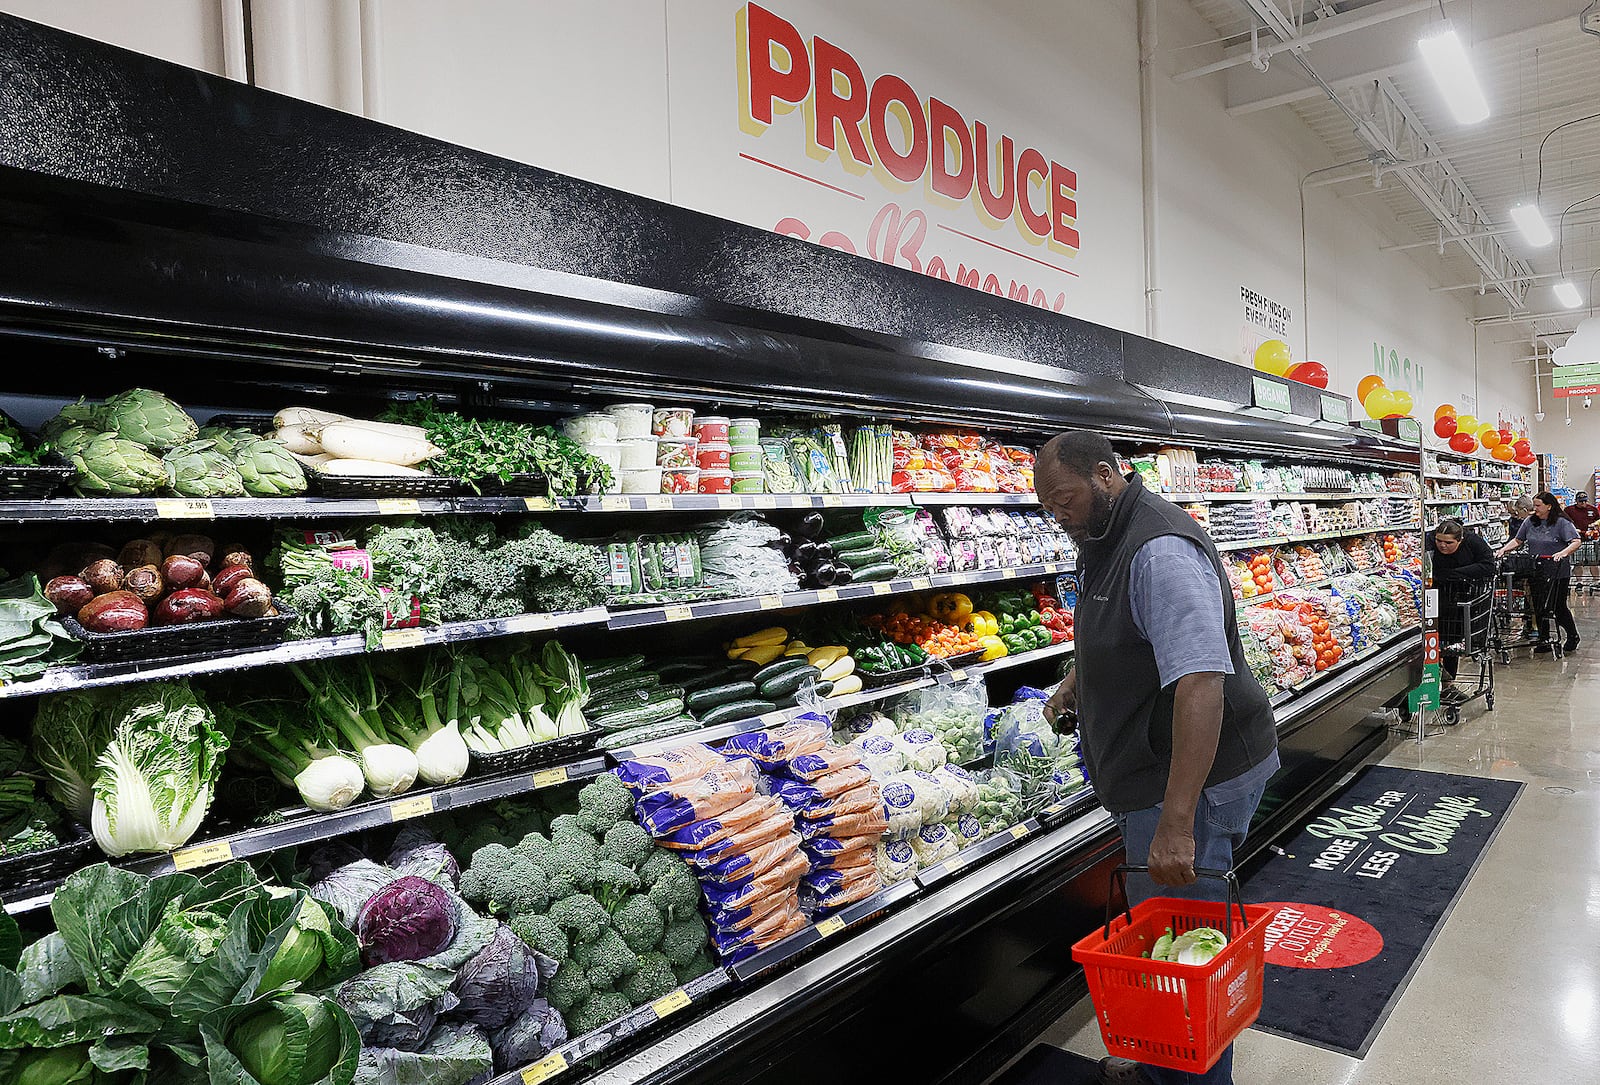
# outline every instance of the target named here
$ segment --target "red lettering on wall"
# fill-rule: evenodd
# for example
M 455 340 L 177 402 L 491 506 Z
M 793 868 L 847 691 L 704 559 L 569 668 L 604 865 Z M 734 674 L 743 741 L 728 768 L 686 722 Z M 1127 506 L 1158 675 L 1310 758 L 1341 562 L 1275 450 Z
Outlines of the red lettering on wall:
M 749 76 L 749 114 L 756 120 L 769 125 L 773 122 L 773 104 L 776 99 L 796 105 L 805 100 L 811 85 L 810 63 L 803 38 L 792 24 L 755 4 L 747 4 L 747 61 Z M 775 68 L 774 45 L 787 54 L 787 69 Z
M 1079 233 L 1075 226 L 1077 211 L 1076 191 L 1077 179 L 1074 171 L 1052 161 L 1050 165 L 1051 195 L 1051 234 L 1055 242 L 1074 251 L 1080 247 Z
M 936 97 L 930 96 L 928 110 L 932 161 L 931 182 L 934 191 L 956 200 L 964 200 L 971 193 L 975 174 L 973 139 L 965 120 L 958 111 Z M 948 159 L 951 148 L 946 134 L 956 138 L 959 166 L 954 172 L 950 168 Z
M 842 129 L 850 156 L 863 166 L 870 166 L 873 162 L 860 126 L 867 116 L 868 102 L 867 83 L 859 65 L 849 53 L 819 37 L 814 38 L 815 102 L 814 141 L 819 147 L 836 150 L 835 132 Z M 845 89 L 841 94 L 835 75 L 843 77 Z
M 871 88 L 869 126 L 874 150 L 889 173 L 898 180 L 909 183 L 921 178 L 928 165 L 928 128 L 921 104 L 914 90 L 903 78 L 885 73 L 875 80 Z M 909 145 L 902 153 L 888 134 L 888 119 L 890 106 L 897 103 L 905 110 L 902 119 L 908 126 Z
M 979 121 L 974 123 L 975 142 L 980 150 L 976 157 L 976 181 L 983 208 L 993 219 L 1003 221 L 1011 217 L 1015 199 L 1015 167 L 1014 144 L 1010 136 L 1002 136 L 992 155 L 988 139 L 988 132 L 985 123 Z M 998 168 L 1001 175 L 999 192 L 995 191 L 991 185 L 989 175 L 991 160 Z
M 1031 197 L 1031 177 L 1038 175 L 1043 182 L 1049 179 L 1048 163 L 1042 154 L 1033 148 L 1027 148 L 1020 154 L 1017 164 L 1017 208 L 1030 231 L 1039 238 L 1048 238 L 1051 233 L 1050 217 L 1047 213 L 1034 211 Z

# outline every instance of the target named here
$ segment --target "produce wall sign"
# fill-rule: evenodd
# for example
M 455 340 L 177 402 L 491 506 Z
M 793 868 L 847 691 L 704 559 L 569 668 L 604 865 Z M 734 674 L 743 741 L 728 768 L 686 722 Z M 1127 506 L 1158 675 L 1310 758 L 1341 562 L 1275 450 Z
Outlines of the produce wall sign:
M 1078 174 L 1061 156 L 1009 131 L 941 87 L 918 87 L 896 72 L 875 70 L 867 50 L 832 40 L 753 2 L 735 12 L 738 127 L 744 135 L 739 156 L 745 168 L 788 177 L 787 184 L 831 190 L 840 200 L 837 210 L 778 218 L 775 231 L 1058 312 L 1067 304 L 1066 286 L 1079 274 L 1067 266 L 1080 251 Z

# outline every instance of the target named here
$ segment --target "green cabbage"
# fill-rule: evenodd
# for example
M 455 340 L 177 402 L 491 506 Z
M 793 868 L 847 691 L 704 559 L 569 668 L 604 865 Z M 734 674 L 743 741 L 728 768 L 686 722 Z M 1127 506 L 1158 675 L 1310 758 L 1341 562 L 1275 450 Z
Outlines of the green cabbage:
M 228 1039 L 228 1046 L 246 1070 L 263 1085 L 305 1085 L 325 1079 L 339 1061 L 344 1046 L 334 1005 L 324 998 L 294 992 L 274 1001 L 235 1024 Z

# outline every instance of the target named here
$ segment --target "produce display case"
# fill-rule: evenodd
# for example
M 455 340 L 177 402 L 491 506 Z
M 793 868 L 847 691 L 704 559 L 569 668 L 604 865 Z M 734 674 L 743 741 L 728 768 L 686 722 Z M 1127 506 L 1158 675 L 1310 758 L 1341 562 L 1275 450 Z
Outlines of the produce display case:
M 536 265 L 488 259 L 463 241 L 433 250 L 318 220 L 252 194 L 225 208 L 195 190 L 36 172 L 0 157 L 0 243 L 28 258 L 0 266 L 0 336 L 26 364 L 8 372 L 4 405 L 32 426 L 78 395 L 105 396 L 137 381 L 167 392 L 203 414 L 310 400 L 363 416 L 423 394 L 459 411 L 548 421 L 623 400 L 684 404 L 725 415 L 804 417 L 993 435 L 1001 444 L 1033 446 L 1065 427 L 1101 429 L 1133 463 L 1183 450 L 1215 464 L 1262 464 L 1255 480 L 1170 476 L 1160 490 L 1198 516 L 1230 521 L 1218 549 L 1241 558 L 1255 592 L 1238 583 L 1240 609 L 1278 615 L 1262 634 L 1283 756 L 1246 850 L 1259 849 L 1386 736 L 1380 712 L 1412 686 L 1421 636 L 1398 617 L 1401 576 L 1360 572 L 1356 551 L 1373 567 L 1406 564 L 1420 542 L 1421 459 L 1415 446 L 1348 426 L 1251 412 L 1234 366 L 863 261 L 839 261 L 837 294 L 852 297 L 865 276 L 914 301 L 901 328 L 829 320 L 774 296 L 728 297 L 699 274 L 697 261 L 737 251 L 819 261 L 821 249 L 601 190 L 577 192 L 649 227 L 660 244 L 630 264 L 555 254 Z M 826 1049 L 842 1080 L 967 1080 L 998 1066 L 1082 991 L 1069 946 L 1104 914 L 1105 872 L 1121 853 L 1114 826 L 1085 787 L 752 956 L 702 976 L 503 1075 L 498 1081 L 780 1082 L 814 1077 L 814 1052 Z M 169 679 L 248 678 L 293 664 L 351 665 L 457 645 L 517 645 L 559 637 L 582 658 L 680 645 L 715 647 L 759 625 L 925 601 L 933 590 L 994 591 L 1029 585 L 1071 596 L 1071 560 L 1017 560 L 1006 565 L 713 599 L 467 620 L 383 631 L 374 648 L 355 633 L 138 662 L 66 662 L 0 688 L 0 731 L 20 737 L 40 696 Z M 473 516 L 546 523 L 572 539 L 675 530 L 722 515 L 755 514 L 791 529 L 804 515 L 962 507 L 1036 511 L 1027 492 L 520 495 L 427 494 L 378 489 L 358 495 L 267 498 L 72 497 L 0 500 L 0 521 L 11 547 L 133 523 L 223 532 Z M 806 710 L 798 704 L 510 770 L 479 774 L 326 813 L 288 807 L 263 824 L 207 823 L 177 851 L 119 862 L 140 874 L 205 870 L 232 859 L 292 861 L 294 848 L 363 840 L 398 825 L 581 784 L 636 756 L 780 726 Z M 835 712 L 978 679 L 997 708 L 1021 686 L 1049 686 L 1072 655 L 1071 640 L 988 659 L 930 666 L 825 702 Z M 172 156 L 206 151 L 181 119 L 202 106 L 172 67 L 0 17 L 28 48 L 77 54 L 128 72 L 119 85 L 82 88 L 91 99 L 157 84 L 168 97 L 148 104 Z M 212 80 L 207 87 L 256 109 L 296 112 L 290 125 L 331 155 L 372 133 L 363 123 Z M 57 854 L 34 867 L 6 865 L 5 910 L 36 931 L 66 870 Z M 1339 634 L 1289 642 L 1336 604 L 1347 609 Z M 885 1033 L 927 1037 L 915 1050 L 877 1042 Z M 971 338 L 981 314 L 992 339 Z M 571 184 L 530 169 L 538 184 Z
M 1493 546 L 1507 541 L 1505 505 L 1518 496 L 1532 496 L 1536 488 L 1533 467 L 1498 461 L 1488 457 L 1427 449 L 1424 454 L 1425 525 L 1431 530 L 1443 517 L 1455 517 L 1480 534 Z

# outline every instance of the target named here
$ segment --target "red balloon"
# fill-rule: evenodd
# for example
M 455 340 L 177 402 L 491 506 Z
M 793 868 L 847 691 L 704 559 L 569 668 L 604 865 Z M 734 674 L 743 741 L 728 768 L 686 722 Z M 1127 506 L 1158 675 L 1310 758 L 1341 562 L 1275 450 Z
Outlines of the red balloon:
M 1329 373 L 1327 369 L 1322 363 L 1315 361 L 1306 361 L 1294 364 L 1285 375 L 1290 379 L 1322 389 L 1327 389 L 1329 381 Z
M 1437 419 L 1434 424 L 1434 433 L 1441 439 L 1447 439 L 1452 437 L 1457 433 L 1458 425 L 1456 416 L 1446 415 Z
M 1512 445 L 1516 439 L 1516 435 L 1509 429 L 1505 428 L 1501 428 L 1498 432 L 1500 444 L 1505 445 Z
M 1534 454 L 1530 452 L 1523 454 L 1516 455 L 1515 462 L 1524 466 L 1531 466 L 1536 462 L 1536 458 Z
M 1478 442 L 1474 436 L 1464 432 L 1459 432 L 1450 438 L 1449 445 L 1453 451 L 1463 454 L 1468 454 L 1476 450 Z
M 1532 451 L 1530 442 L 1525 438 L 1515 442 L 1513 446 L 1513 451 L 1518 455 L 1529 455 Z

